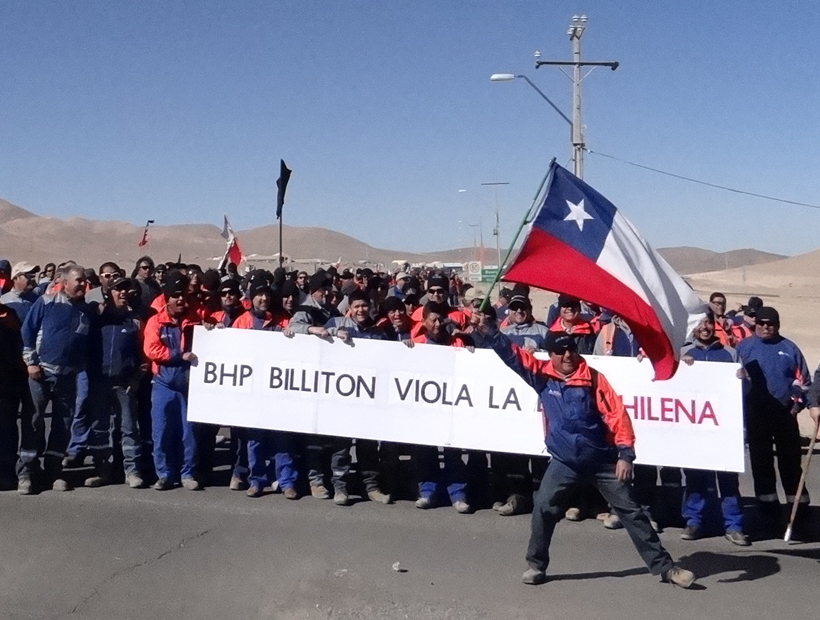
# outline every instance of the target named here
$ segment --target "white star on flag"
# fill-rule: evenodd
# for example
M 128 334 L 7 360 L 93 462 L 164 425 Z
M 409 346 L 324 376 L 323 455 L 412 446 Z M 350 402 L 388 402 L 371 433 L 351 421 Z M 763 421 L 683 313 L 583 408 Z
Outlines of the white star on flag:
M 584 198 L 578 204 L 574 204 L 568 200 L 566 202 L 571 212 L 564 218 L 564 221 L 574 221 L 578 226 L 580 231 L 583 231 L 584 224 L 584 220 L 592 220 L 594 219 L 590 214 L 585 211 L 584 204 Z

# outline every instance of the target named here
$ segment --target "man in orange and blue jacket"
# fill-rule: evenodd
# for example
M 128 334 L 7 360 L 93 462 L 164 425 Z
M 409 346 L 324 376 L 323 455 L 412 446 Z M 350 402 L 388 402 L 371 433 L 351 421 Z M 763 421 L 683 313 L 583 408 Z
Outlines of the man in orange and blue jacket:
M 550 543 L 556 525 L 564 514 L 570 489 L 578 483 L 586 482 L 595 485 L 621 519 L 638 552 L 653 574 L 662 576 L 662 580 L 686 588 L 694 583 L 695 577 L 691 572 L 677 567 L 662 545 L 645 512 L 632 496 L 631 483 L 635 439 L 631 423 L 620 399 L 603 375 L 588 366 L 578 353 L 575 339 L 568 333 L 550 332 L 544 346 L 550 356 L 550 361 L 538 360 L 527 351 L 512 344 L 506 336 L 487 324 L 488 344 L 509 367 L 522 377 L 538 394 L 548 421 L 546 445 L 552 459 L 534 499 L 531 536 L 526 557 L 529 568 L 522 577 L 525 584 L 538 585 L 546 582 Z
M 179 480 L 186 489 L 198 491 L 201 487 L 196 478 L 198 453 L 193 426 L 187 419 L 187 407 L 190 365 L 196 362 L 196 356 L 191 351 L 193 326 L 202 322 L 189 304 L 188 277 L 177 271 L 169 273 L 163 292 L 164 305 L 146 324 L 143 344 L 145 357 L 151 362 L 154 376 L 151 395 L 152 407 L 151 411 L 155 469 L 158 480 L 154 486 L 156 490 L 172 489 Z

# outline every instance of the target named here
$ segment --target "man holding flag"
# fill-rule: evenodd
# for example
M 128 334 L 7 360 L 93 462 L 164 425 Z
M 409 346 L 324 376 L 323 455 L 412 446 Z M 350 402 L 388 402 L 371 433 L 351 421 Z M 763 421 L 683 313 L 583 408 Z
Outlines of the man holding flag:
M 514 261 L 503 272 L 504 279 L 553 291 L 595 303 L 619 315 L 635 335 L 655 368 L 656 379 L 663 380 L 674 376 L 683 342 L 702 316 L 703 303 L 606 198 L 553 161 L 546 195 L 530 222 L 530 230 Z M 551 330 L 544 345 L 551 359 L 539 361 L 489 324 L 483 327 L 489 347 L 537 392 L 547 420 L 546 447 L 553 458 L 534 499 L 531 536 L 526 558 L 529 568 L 521 578 L 527 585 L 545 584 L 550 542 L 556 525 L 564 513 L 570 488 L 583 481 L 596 486 L 622 521 L 637 550 L 652 573 L 680 587 L 690 588 L 696 575 L 675 565 L 650 523 L 649 517 L 634 499 L 631 484 L 636 443 L 631 423 L 620 399 L 604 376 L 586 365 L 571 334 Z

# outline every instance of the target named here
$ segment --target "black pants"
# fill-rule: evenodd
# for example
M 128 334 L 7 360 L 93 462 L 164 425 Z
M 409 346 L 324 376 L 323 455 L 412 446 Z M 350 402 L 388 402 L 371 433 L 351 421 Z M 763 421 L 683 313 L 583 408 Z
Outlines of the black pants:
M 16 481 L 16 474 L 15 467 L 17 460 L 19 437 L 17 420 L 22 391 L 26 386 L 23 382 L 18 390 L 9 390 L 9 394 L 0 394 L 0 481 Z
M 801 461 L 802 453 L 798 423 L 795 416 L 785 407 L 774 402 L 765 410 L 750 407 L 747 419 L 747 435 L 752 473 L 756 497 L 761 502 L 778 502 L 773 445 L 776 447 L 778 468 L 782 487 L 788 503 L 793 503 L 802 472 Z M 804 488 L 799 502 L 809 504 L 808 490 Z
M 531 534 L 526 559 L 530 567 L 543 571 L 549 566 L 549 548 L 555 527 L 566 511 L 569 491 L 578 483 L 587 483 L 595 486 L 620 518 L 638 553 L 653 574 L 660 575 L 673 567 L 672 558 L 662 545 L 657 534 L 651 526 L 648 515 L 633 498 L 631 484 L 616 480 L 614 464 L 591 473 L 582 474 L 554 458 L 548 467 L 534 501 Z

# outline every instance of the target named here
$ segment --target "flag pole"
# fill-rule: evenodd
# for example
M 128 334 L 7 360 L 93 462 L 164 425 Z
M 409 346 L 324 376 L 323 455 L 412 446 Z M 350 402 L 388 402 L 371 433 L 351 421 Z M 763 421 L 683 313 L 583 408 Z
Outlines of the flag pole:
M 504 269 L 513 252 L 518 239 L 525 226 L 529 223 L 531 215 L 538 202 L 543 190 L 545 186 L 549 186 L 548 182 L 552 175 L 554 162 L 555 164 L 557 158 L 552 158 L 547 171 L 539 185 L 531 205 L 526 212 L 520 223 L 518 228 L 502 262 L 499 266 L 498 270 L 480 306 L 480 310 L 487 308 L 490 303 L 490 298 L 493 288 L 499 283 Z
M 278 219 L 279 219 L 279 268 L 283 267 L 284 260 L 283 251 L 283 216 L 281 213 Z

